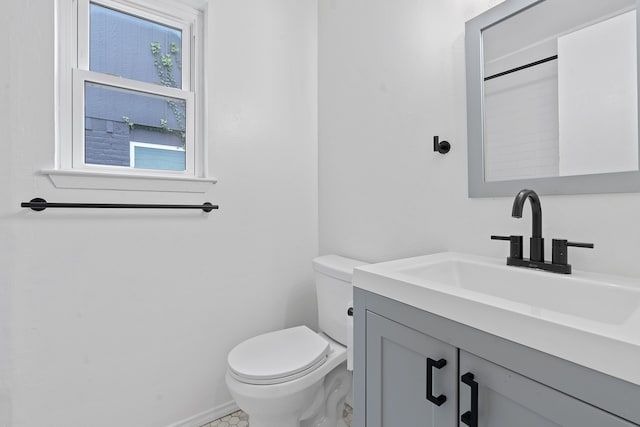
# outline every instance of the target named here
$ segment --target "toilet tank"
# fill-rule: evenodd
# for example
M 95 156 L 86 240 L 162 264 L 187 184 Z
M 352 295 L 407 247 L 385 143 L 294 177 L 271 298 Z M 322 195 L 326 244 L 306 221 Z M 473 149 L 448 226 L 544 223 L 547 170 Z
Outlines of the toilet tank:
M 347 315 L 348 305 L 353 301 L 352 279 L 353 269 L 358 266 L 364 265 L 368 263 L 335 255 L 325 255 L 313 259 L 313 265 L 315 272 L 319 329 L 336 341 L 346 345 L 347 341 L 347 326 L 349 319 Z

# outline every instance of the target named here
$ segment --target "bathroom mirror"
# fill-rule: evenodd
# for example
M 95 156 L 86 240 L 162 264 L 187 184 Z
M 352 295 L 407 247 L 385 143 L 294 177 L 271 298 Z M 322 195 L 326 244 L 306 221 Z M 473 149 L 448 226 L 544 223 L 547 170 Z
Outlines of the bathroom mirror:
M 532 188 L 541 194 L 640 192 L 640 156 L 638 146 L 638 37 L 637 0 L 507 0 L 466 23 L 467 111 L 468 135 L 469 197 L 511 196 L 523 188 Z

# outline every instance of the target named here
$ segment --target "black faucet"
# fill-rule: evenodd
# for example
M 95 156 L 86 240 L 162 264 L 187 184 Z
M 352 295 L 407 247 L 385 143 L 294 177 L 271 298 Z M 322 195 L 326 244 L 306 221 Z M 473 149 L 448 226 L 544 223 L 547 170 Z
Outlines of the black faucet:
M 528 189 L 523 189 L 515 197 L 512 209 L 512 217 L 517 218 L 522 218 L 522 211 L 526 200 L 530 201 L 533 219 L 532 226 L 532 236 L 530 239 L 530 259 L 523 258 L 522 253 L 522 236 L 491 236 L 491 239 L 498 240 L 506 240 L 510 241 L 510 255 L 507 259 L 507 265 L 540 269 L 557 273 L 570 274 L 572 270 L 571 266 L 567 261 L 567 248 L 570 246 L 588 248 L 593 248 L 594 244 L 586 243 L 569 242 L 564 239 L 553 239 L 552 252 L 552 261 L 548 262 L 544 260 L 544 240 L 542 237 L 542 216 L 540 200 L 536 192 Z
M 530 257 L 531 261 L 544 262 L 544 240 L 542 237 L 542 214 L 540 201 L 536 192 L 528 189 L 522 189 L 516 196 L 513 203 L 512 212 L 512 217 L 517 218 L 522 218 L 522 211 L 526 200 L 528 199 L 531 205 L 533 221 L 532 224 L 532 236 L 530 239 Z

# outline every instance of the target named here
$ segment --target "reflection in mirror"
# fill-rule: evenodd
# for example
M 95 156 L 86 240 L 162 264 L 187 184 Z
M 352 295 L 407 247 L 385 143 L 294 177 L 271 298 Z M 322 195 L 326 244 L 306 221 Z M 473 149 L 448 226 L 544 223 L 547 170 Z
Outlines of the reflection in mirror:
M 635 0 L 544 0 L 482 31 L 483 60 L 484 150 L 484 181 L 498 181 L 531 178 L 597 174 L 638 170 L 638 137 L 636 31 Z

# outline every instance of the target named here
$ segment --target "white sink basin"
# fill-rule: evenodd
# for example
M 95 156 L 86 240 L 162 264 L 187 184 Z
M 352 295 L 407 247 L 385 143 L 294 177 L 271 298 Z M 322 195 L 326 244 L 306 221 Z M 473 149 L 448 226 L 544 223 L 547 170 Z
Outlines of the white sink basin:
M 447 259 L 429 262 L 421 262 L 414 266 L 398 269 L 397 273 L 407 276 L 407 280 L 436 282 L 443 285 L 460 288 L 532 306 L 606 323 L 617 324 L 623 323 L 640 305 L 640 289 L 621 285 L 610 280 L 596 280 L 582 276 L 563 275 L 503 265 L 496 265 L 490 262 L 470 259 L 469 256 L 452 255 Z
M 571 276 L 506 265 L 505 260 L 458 253 L 441 253 L 359 267 L 354 274 L 354 286 L 382 295 L 450 319 L 640 385 L 640 280 L 575 271 Z

